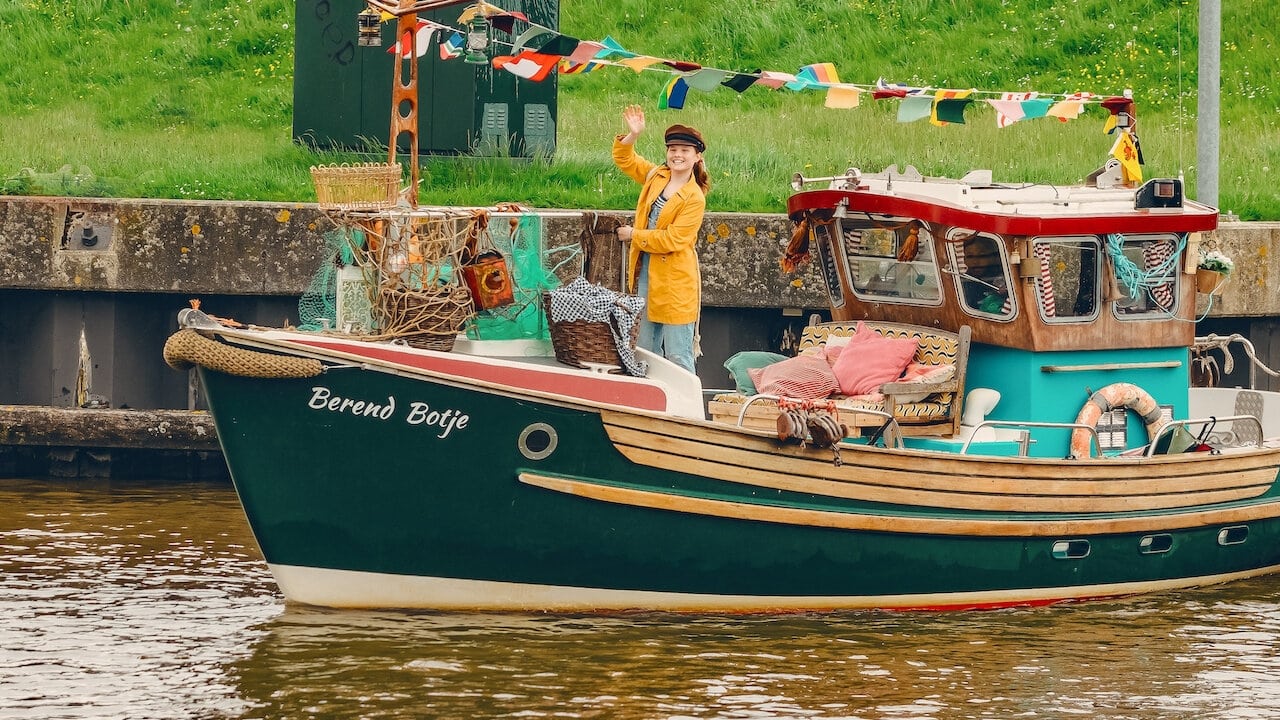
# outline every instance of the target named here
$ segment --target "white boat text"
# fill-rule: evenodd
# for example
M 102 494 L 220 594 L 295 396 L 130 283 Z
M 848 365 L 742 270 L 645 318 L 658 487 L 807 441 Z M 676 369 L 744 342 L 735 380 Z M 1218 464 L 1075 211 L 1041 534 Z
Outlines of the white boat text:
M 324 386 L 314 386 L 307 406 L 314 410 L 322 410 L 335 413 L 343 413 L 358 417 L 367 417 L 385 421 L 394 418 L 396 411 L 396 397 L 388 396 L 385 403 L 341 397 L 333 394 L 331 390 Z M 409 408 L 404 420 L 409 425 L 439 428 L 438 439 L 444 439 L 455 430 L 464 430 L 470 421 L 470 416 L 455 408 L 432 409 L 428 403 L 417 401 L 408 403 Z

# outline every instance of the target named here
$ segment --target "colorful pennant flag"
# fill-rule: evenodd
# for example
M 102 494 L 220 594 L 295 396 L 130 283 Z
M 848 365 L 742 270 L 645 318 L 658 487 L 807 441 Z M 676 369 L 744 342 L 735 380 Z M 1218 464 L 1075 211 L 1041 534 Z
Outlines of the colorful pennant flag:
M 740 73 L 732 74 L 720 83 L 738 93 L 744 92 L 758 81 L 762 69 L 756 69 L 746 73 Z
M 1026 117 L 1022 102 L 1038 97 L 1038 92 L 1003 92 L 998 100 L 987 100 L 986 102 L 996 110 L 996 128 L 1005 128 Z
M 580 41 L 578 45 L 575 49 L 568 57 L 569 61 L 576 64 L 588 64 L 592 60 L 596 58 L 600 50 L 604 49 L 604 45 L 594 41 Z
M 439 52 L 441 60 L 448 60 L 456 58 L 460 56 L 465 42 L 463 37 L 459 32 L 454 32 L 448 39 L 439 43 Z
M 536 82 L 544 80 L 556 67 L 560 59 L 558 56 L 545 55 L 526 50 L 515 56 L 499 56 L 492 59 L 493 68 L 501 69 L 523 78 Z
M 582 74 L 596 70 L 601 64 L 590 62 L 576 63 L 567 58 L 562 58 L 559 62 L 557 70 L 560 74 Z
M 785 84 L 796 80 L 795 76 L 787 73 L 768 71 L 761 71 L 757 84 L 773 89 L 777 89 L 781 87 Z
M 617 57 L 624 58 L 635 57 L 637 54 L 626 50 L 615 40 L 610 36 L 606 36 L 601 42 L 602 48 L 595 54 L 594 59 L 609 59 Z
M 860 103 L 860 89 L 851 85 L 833 85 L 828 89 L 824 105 L 829 108 L 836 109 L 849 109 L 856 108 Z
M 934 103 L 934 99 L 927 95 L 905 95 L 899 105 L 897 117 L 897 121 L 901 123 L 912 122 L 930 117 Z
M 787 84 L 790 89 L 800 90 L 810 87 L 827 88 L 834 84 L 840 83 L 839 77 L 834 64 L 828 62 L 812 64 L 804 66 L 796 73 L 796 82 Z
M 940 119 L 938 115 L 938 107 L 941 102 L 947 100 L 962 99 L 967 97 L 974 92 L 972 89 L 965 90 L 957 89 L 940 89 L 935 91 L 931 108 L 930 117 L 930 123 L 936 126 L 941 126 L 947 124 L 948 120 Z
M 702 69 L 695 72 L 687 74 L 683 76 L 689 86 L 693 89 L 708 93 L 713 91 L 719 87 L 729 74 L 728 72 L 714 69 Z
M 408 58 L 416 45 L 416 53 L 418 57 L 424 56 L 427 52 L 438 25 L 419 21 L 415 27 L 413 33 L 407 32 L 388 49 L 388 53 L 397 54 L 404 58 Z
M 933 110 L 933 116 L 938 121 L 936 124 L 944 125 L 950 123 L 965 124 L 964 115 L 964 109 L 975 101 L 970 98 L 945 98 L 936 101 Z
M 664 87 L 659 99 L 658 109 L 682 109 L 685 101 L 688 90 L 688 86 L 683 77 L 677 76 L 669 81 Z

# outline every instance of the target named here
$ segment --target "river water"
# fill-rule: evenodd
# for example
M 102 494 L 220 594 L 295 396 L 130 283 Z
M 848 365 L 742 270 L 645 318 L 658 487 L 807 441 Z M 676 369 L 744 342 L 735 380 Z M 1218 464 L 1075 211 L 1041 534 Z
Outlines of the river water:
M 420 613 L 330 611 L 283 604 L 228 484 L 91 481 L 0 480 L 0 718 L 878 718 L 1275 718 L 1280 710 L 1280 576 L 1193 591 L 1048 608 L 947 614 L 863 612 L 774 616 L 578 615 Z

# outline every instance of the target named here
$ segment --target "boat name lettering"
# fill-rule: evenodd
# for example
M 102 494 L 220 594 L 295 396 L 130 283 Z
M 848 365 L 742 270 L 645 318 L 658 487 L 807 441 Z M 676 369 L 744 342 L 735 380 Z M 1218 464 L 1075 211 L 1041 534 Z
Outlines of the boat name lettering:
M 438 427 L 442 429 L 437 438 L 445 439 L 455 427 L 459 430 L 465 429 L 469 421 L 469 416 L 455 409 L 433 410 L 425 402 L 411 402 L 406 422 L 411 425 L 423 425 Z
M 388 396 L 385 403 L 380 403 L 337 396 L 326 386 L 314 386 L 308 404 L 311 409 L 340 413 L 347 413 L 357 417 L 366 417 L 384 420 L 389 420 L 396 414 L 396 397 Z M 469 424 L 470 416 L 455 408 L 433 409 L 427 402 L 409 402 L 409 408 L 404 420 L 408 425 L 439 428 L 438 439 L 444 439 L 455 430 L 464 430 Z
M 384 420 L 390 419 L 395 411 L 395 397 L 388 396 L 387 403 L 383 405 L 362 400 L 354 400 L 333 395 L 329 388 L 322 386 L 316 386 L 311 389 L 313 393 L 308 404 L 310 408 L 319 410 L 324 409 L 334 412 L 347 412 L 355 416 L 372 417 Z

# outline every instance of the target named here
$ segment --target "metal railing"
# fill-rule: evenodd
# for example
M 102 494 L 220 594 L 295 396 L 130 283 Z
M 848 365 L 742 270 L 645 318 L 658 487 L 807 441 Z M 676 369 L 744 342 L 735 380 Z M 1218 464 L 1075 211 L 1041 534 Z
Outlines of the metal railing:
M 1072 430 L 1081 429 L 1088 431 L 1098 456 L 1102 457 L 1102 451 L 1098 434 L 1094 426 L 1083 423 L 1066 423 L 993 420 L 985 420 L 977 425 L 961 447 L 959 454 L 967 454 L 968 450 L 979 430 L 985 427 L 1006 427 L 1068 429 Z M 1030 440 L 1029 433 L 1025 432 L 1019 440 L 1019 457 L 1026 457 Z

